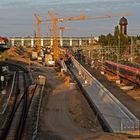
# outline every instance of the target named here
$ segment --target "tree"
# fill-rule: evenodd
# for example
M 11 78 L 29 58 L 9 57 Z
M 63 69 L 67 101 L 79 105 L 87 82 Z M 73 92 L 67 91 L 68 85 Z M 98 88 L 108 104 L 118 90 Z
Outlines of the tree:
M 120 32 L 118 24 L 116 27 L 115 25 L 114 32 L 114 36 L 117 37 L 118 37 L 118 36 Z
M 106 46 L 108 43 L 107 39 L 105 35 L 101 35 L 100 37 L 99 35 L 99 44 L 103 45 L 101 46 Z
M 115 26 L 114 31 L 114 45 L 118 45 L 118 37 L 120 33 L 119 26 Z
M 115 45 L 114 44 L 114 35 L 113 37 L 111 33 L 109 33 L 106 37 L 108 44 L 106 45 L 111 46 Z

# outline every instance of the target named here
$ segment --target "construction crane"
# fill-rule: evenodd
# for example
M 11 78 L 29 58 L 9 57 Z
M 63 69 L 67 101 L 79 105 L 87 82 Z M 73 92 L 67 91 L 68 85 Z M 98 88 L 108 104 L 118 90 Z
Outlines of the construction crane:
M 59 28 L 60 32 L 60 38 L 63 37 L 63 31 L 66 30 L 79 30 L 79 28 L 75 28 L 67 27 L 60 26 Z
M 115 14 L 111 15 L 97 16 L 88 16 L 84 15 L 76 16 L 65 17 L 61 18 L 57 18 L 56 14 L 52 11 L 49 11 L 48 13 L 50 17 L 51 15 L 54 31 L 54 38 L 53 36 L 54 40 L 54 45 L 53 43 L 54 47 L 54 60 L 58 60 L 59 55 L 58 42 L 58 22 L 73 21 L 87 20 L 100 19 L 110 18 L 122 16 L 128 16 L 131 14 Z
M 54 32 L 53 37 L 53 47 L 54 55 L 54 59 L 55 61 L 58 60 L 59 55 L 58 44 L 58 20 L 55 13 L 54 12 L 50 12 L 49 10 L 48 14 L 52 17 L 53 27 L 53 32 L 54 30 L 53 34 Z
M 53 34 L 53 29 L 49 28 L 50 38 L 52 38 Z
M 35 18 L 36 18 L 37 28 L 37 51 L 40 56 L 41 53 L 41 32 L 40 25 L 42 21 L 39 16 L 40 15 L 34 14 Z
M 75 28 L 67 27 L 60 26 L 59 28 L 60 32 L 60 45 L 62 48 L 63 44 L 63 31 L 66 30 L 79 30 L 79 28 Z

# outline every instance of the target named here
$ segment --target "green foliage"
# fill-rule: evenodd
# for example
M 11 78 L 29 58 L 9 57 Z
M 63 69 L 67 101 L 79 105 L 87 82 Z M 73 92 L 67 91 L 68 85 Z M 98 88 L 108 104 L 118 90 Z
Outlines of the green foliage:
M 108 44 L 107 42 L 108 46 L 113 46 L 114 44 L 114 38 L 110 32 L 106 37 L 107 39 Z
M 101 35 L 99 38 L 99 44 L 103 46 L 118 46 L 119 45 L 119 41 L 120 42 L 120 46 L 123 47 L 129 44 L 130 44 L 131 41 L 129 40 L 131 40 L 130 37 L 124 35 L 120 33 L 119 28 L 118 26 L 115 26 L 114 31 L 114 37 L 110 32 L 109 34 L 105 36 L 106 35 Z M 119 39 L 120 37 L 120 40 Z
M 99 35 L 99 44 L 103 45 L 101 46 L 106 46 L 108 43 L 107 37 L 105 35 L 101 35 L 100 37 Z
M 120 33 L 119 37 L 120 35 L 120 45 L 124 47 L 125 46 L 129 44 L 130 44 L 131 40 L 130 38 L 126 36 L 121 33 Z
M 119 27 L 120 26 L 115 26 L 114 31 L 114 36 L 117 38 L 120 32 Z
M 139 47 L 140 45 L 140 40 L 137 40 L 136 43 Z
M 115 26 L 114 31 L 114 45 L 118 45 L 119 41 L 119 39 L 118 39 L 120 31 L 118 26 Z

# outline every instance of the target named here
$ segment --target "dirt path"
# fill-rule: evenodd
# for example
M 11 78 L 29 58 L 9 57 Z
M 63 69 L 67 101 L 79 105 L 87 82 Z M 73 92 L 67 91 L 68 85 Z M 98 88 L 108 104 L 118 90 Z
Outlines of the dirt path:
M 46 129 L 42 131 L 46 131 L 44 133 L 43 135 L 45 140 L 46 139 L 51 137 L 53 138 L 57 138 L 61 137 L 62 139 L 73 140 L 77 137 L 84 134 L 90 133 L 90 130 L 89 130 L 82 128 L 75 124 L 70 115 L 69 110 L 69 95 L 74 91 L 70 89 L 66 89 L 62 80 L 57 79 L 54 73 L 51 72 L 47 78 L 48 81 L 51 86 L 52 90 L 49 96 L 49 98 L 47 104 L 46 104 L 45 100 L 43 103 L 42 118 L 42 122 L 41 124 L 43 129 L 44 128 Z

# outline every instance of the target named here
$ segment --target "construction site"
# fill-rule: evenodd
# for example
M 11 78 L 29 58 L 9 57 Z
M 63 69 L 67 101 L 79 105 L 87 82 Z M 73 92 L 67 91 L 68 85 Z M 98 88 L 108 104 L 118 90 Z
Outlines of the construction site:
M 34 12 L 33 16 L 35 27 L 35 31 L 33 36 L 22 36 L 0 37 L 0 140 L 140 140 L 140 52 L 140 37 L 128 34 L 128 22 L 127 17 L 132 16 L 130 13 L 108 14 L 92 16 L 80 13 L 79 15 L 69 16 L 61 16 L 53 10 L 48 10 L 47 18 L 45 18 L 40 14 Z M 96 35 L 82 36 L 65 36 L 65 31 L 69 32 L 70 31 L 78 32 L 81 27 L 72 27 L 64 26 L 64 23 L 70 22 L 74 23 L 101 20 L 99 21 L 109 20 L 114 18 L 118 20 L 114 30 L 113 29 L 114 34 L 109 33 L 106 35 L 101 34 L 100 36 Z M 42 31 L 42 26 L 45 26 L 47 36 L 43 36 Z

